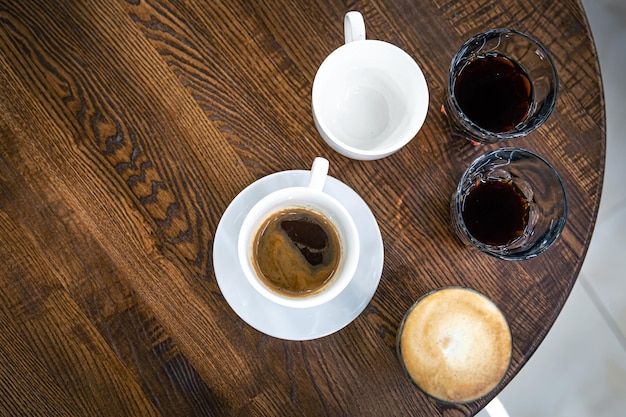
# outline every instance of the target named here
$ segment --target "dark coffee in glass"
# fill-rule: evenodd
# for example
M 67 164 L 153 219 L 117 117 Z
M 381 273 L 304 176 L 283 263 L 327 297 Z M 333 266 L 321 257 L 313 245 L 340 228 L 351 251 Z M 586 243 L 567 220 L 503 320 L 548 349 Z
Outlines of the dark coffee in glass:
M 463 242 L 488 254 L 506 260 L 522 260 L 534 257 L 546 250 L 557 240 L 565 226 L 568 208 L 566 192 L 560 177 L 554 168 L 542 157 L 528 150 L 510 147 L 496 149 L 477 158 L 466 170 L 462 176 L 451 200 L 451 219 L 452 228 Z
M 461 71 L 457 77 L 455 85 L 455 94 L 461 110 L 476 124 L 486 130 L 498 133 L 505 133 L 514 130 L 515 126 L 523 122 L 529 114 L 530 106 L 532 102 L 532 88 L 529 78 L 524 69 L 507 57 L 496 55 L 479 56 L 467 64 Z
M 535 39 L 523 33 L 510 29 L 494 29 L 479 34 L 469 39 L 454 56 L 449 70 L 447 87 L 442 110 L 447 117 L 453 136 L 459 136 L 476 143 L 492 143 L 524 136 L 541 126 L 548 118 L 555 106 L 558 90 L 558 78 L 554 64 L 545 47 Z
M 469 233 L 479 241 L 487 245 L 498 246 L 510 244 L 524 233 L 528 222 L 530 205 L 523 192 L 510 180 L 489 179 L 489 180 L 477 182 L 465 198 L 462 213 L 463 219 Z

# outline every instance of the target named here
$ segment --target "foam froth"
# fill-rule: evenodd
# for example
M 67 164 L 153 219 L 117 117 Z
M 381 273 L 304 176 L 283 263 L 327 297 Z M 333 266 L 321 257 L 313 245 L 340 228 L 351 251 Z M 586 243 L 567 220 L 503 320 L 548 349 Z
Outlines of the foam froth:
M 404 367 L 414 382 L 426 393 L 443 401 L 456 402 L 468 402 L 479 398 L 490 392 L 503 377 L 509 365 L 512 348 L 511 334 L 505 317 L 493 302 L 478 292 L 462 288 L 447 288 L 432 293 L 420 300 L 407 314 L 400 329 L 399 340 L 399 351 Z

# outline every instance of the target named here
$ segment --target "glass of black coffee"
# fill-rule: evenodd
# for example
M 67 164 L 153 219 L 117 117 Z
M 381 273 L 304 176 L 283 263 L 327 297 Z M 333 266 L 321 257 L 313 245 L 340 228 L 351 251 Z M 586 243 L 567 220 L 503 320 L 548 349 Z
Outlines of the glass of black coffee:
M 474 36 L 465 43 L 452 60 L 449 73 L 446 93 L 442 110 L 447 117 L 453 135 L 462 137 L 477 143 L 489 143 L 524 136 L 541 126 L 547 119 L 555 107 L 558 91 L 558 77 L 553 61 L 545 47 L 537 40 L 528 35 L 511 29 L 502 28 L 487 31 Z
M 451 206 L 452 227 L 459 237 L 467 244 L 477 248 L 490 255 L 507 260 L 522 260 L 534 257 L 549 248 L 560 236 L 566 222 L 568 208 L 566 192 L 560 177 L 556 171 L 545 159 L 530 151 L 518 148 L 500 148 L 485 154 L 474 161 L 463 175 L 452 197 Z

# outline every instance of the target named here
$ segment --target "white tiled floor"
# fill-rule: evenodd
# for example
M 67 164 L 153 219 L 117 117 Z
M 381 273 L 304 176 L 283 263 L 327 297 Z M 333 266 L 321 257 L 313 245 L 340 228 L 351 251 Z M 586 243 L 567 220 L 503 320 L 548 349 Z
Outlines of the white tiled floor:
M 626 176 L 626 53 L 626 0 L 583 0 L 598 50 L 604 83 L 607 119 L 607 156 L 604 187 L 597 224 L 588 254 L 573 292 L 551 331 L 534 356 L 499 397 L 511 417 L 617 417 L 626 416 L 626 189 L 624 182 Z M 487 416 L 483 410 L 478 416 Z

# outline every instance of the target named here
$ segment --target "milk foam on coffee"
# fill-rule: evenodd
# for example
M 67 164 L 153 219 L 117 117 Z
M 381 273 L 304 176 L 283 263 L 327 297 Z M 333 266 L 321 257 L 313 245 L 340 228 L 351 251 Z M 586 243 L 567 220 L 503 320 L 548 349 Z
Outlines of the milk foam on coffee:
M 461 288 L 447 288 L 432 293 L 419 300 L 405 317 L 400 330 L 398 344 L 399 355 L 406 371 L 418 387 L 428 394 L 440 400 L 451 402 L 468 402 L 479 398 L 487 394 L 499 383 L 509 366 L 512 348 L 511 335 L 507 321 L 496 305 L 486 297 L 473 290 Z

